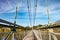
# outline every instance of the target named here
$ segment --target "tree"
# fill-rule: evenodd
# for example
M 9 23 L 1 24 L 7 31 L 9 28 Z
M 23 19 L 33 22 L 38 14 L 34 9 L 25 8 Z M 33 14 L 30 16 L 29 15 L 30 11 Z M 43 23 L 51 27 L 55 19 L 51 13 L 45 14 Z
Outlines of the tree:
M 31 27 L 27 26 L 24 28 L 27 30 L 31 30 Z
M 42 25 L 40 24 L 36 26 L 33 26 L 34 29 L 40 28 Z

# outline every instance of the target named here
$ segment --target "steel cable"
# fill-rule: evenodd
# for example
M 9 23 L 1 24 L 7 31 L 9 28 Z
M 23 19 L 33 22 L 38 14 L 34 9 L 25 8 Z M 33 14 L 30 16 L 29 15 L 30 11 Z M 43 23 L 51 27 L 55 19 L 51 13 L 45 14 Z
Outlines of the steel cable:
M 49 11 L 48 8 L 48 0 L 46 0 L 46 12 L 48 20 L 48 27 L 50 23 Z M 51 40 L 51 33 L 47 34 L 49 35 L 49 40 Z M 49 31 L 50 33 L 50 29 L 48 29 Z
M 46 0 L 46 12 L 48 20 L 48 25 L 50 22 L 49 14 L 48 7 L 48 0 Z
M 18 4 L 17 0 L 16 1 L 16 11 L 14 15 L 14 26 L 15 28 L 16 20 L 17 16 Z
M 11 34 L 11 33 L 10 31 L 4 40 L 7 40 Z
M 37 8 L 37 4 L 38 0 L 34 0 L 34 14 L 33 25 L 34 26 L 36 22 L 36 18 Z
M 29 5 L 29 0 L 27 0 L 27 4 L 29 16 L 30 27 L 31 25 L 31 11 L 30 6 L 32 5 Z

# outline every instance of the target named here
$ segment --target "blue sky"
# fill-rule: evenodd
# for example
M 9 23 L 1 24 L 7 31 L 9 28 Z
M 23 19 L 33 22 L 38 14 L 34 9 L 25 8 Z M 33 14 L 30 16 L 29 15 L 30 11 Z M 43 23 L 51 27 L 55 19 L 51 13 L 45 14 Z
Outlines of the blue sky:
M 0 19 L 2 19 L 12 22 L 14 22 L 14 14 L 15 12 L 16 0 L 0 0 Z M 18 2 L 18 8 L 17 19 L 16 20 L 17 24 L 24 26 L 28 26 L 26 25 L 30 26 L 29 23 L 29 17 L 28 13 L 27 4 L 26 0 L 17 0 Z M 48 0 L 48 5 L 50 17 L 50 23 L 52 23 L 58 20 L 60 20 L 60 0 Z M 47 24 L 48 19 L 47 21 L 46 7 L 46 0 L 38 0 L 37 9 L 36 20 L 36 24 L 34 25 L 43 24 Z M 34 7 L 34 0 L 30 0 L 31 6 L 31 17 L 32 21 L 31 23 L 33 26 L 33 21 Z

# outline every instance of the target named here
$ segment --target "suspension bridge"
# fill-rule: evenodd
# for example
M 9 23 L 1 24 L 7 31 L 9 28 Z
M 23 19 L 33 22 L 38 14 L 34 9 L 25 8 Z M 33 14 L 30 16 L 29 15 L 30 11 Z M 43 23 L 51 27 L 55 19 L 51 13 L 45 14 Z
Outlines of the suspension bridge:
M 24 27 L 17 24 L 16 25 L 16 21 L 18 14 L 17 16 L 18 12 L 18 0 L 16 0 L 16 6 L 14 16 L 14 23 L 1 19 L 0 20 L 0 40 L 60 40 L 60 33 L 58 33 L 54 32 L 55 27 L 56 28 L 60 28 L 60 25 L 56 25 L 52 26 L 48 25 L 50 24 L 50 17 L 48 7 L 48 0 L 46 0 L 46 11 L 48 22 L 47 26 L 38 28 L 39 29 L 34 29 L 33 26 L 35 26 L 36 22 L 36 20 L 37 8 L 38 4 L 37 6 L 38 0 L 34 0 L 34 10 L 33 21 L 33 25 L 32 25 L 31 12 L 31 4 L 30 0 L 27 0 L 27 6 L 29 18 L 29 22 L 30 26 L 31 26 L 33 27 L 28 29 L 30 30 L 27 30 L 28 28 L 27 29 Z M 2 24 L 3 23 L 5 24 Z

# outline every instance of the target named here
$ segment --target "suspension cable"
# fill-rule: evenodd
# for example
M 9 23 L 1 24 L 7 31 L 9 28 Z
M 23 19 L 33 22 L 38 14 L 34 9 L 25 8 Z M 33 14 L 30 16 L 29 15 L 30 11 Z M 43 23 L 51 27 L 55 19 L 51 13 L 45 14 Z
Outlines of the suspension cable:
M 30 6 L 32 5 L 29 5 L 29 0 L 27 0 L 27 4 L 28 8 L 29 17 L 30 27 L 31 25 L 31 13 L 30 15 L 31 11 Z
M 33 25 L 34 26 L 36 22 L 36 18 L 37 8 L 37 4 L 38 0 L 34 0 L 34 14 Z
M 48 27 L 50 23 L 50 19 L 48 7 L 48 0 L 46 0 L 46 10 L 48 21 Z M 51 34 L 50 33 L 48 34 L 49 36 L 49 40 L 51 40 Z M 50 32 L 51 29 L 48 29 L 49 31 Z M 53 30 L 54 29 L 52 29 L 52 30 Z
M 50 24 L 50 20 L 48 8 L 48 0 L 46 0 L 46 12 L 48 20 L 48 26 Z
M 14 28 L 16 24 L 17 12 L 18 8 L 18 4 L 16 0 L 16 11 L 14 15 Z

